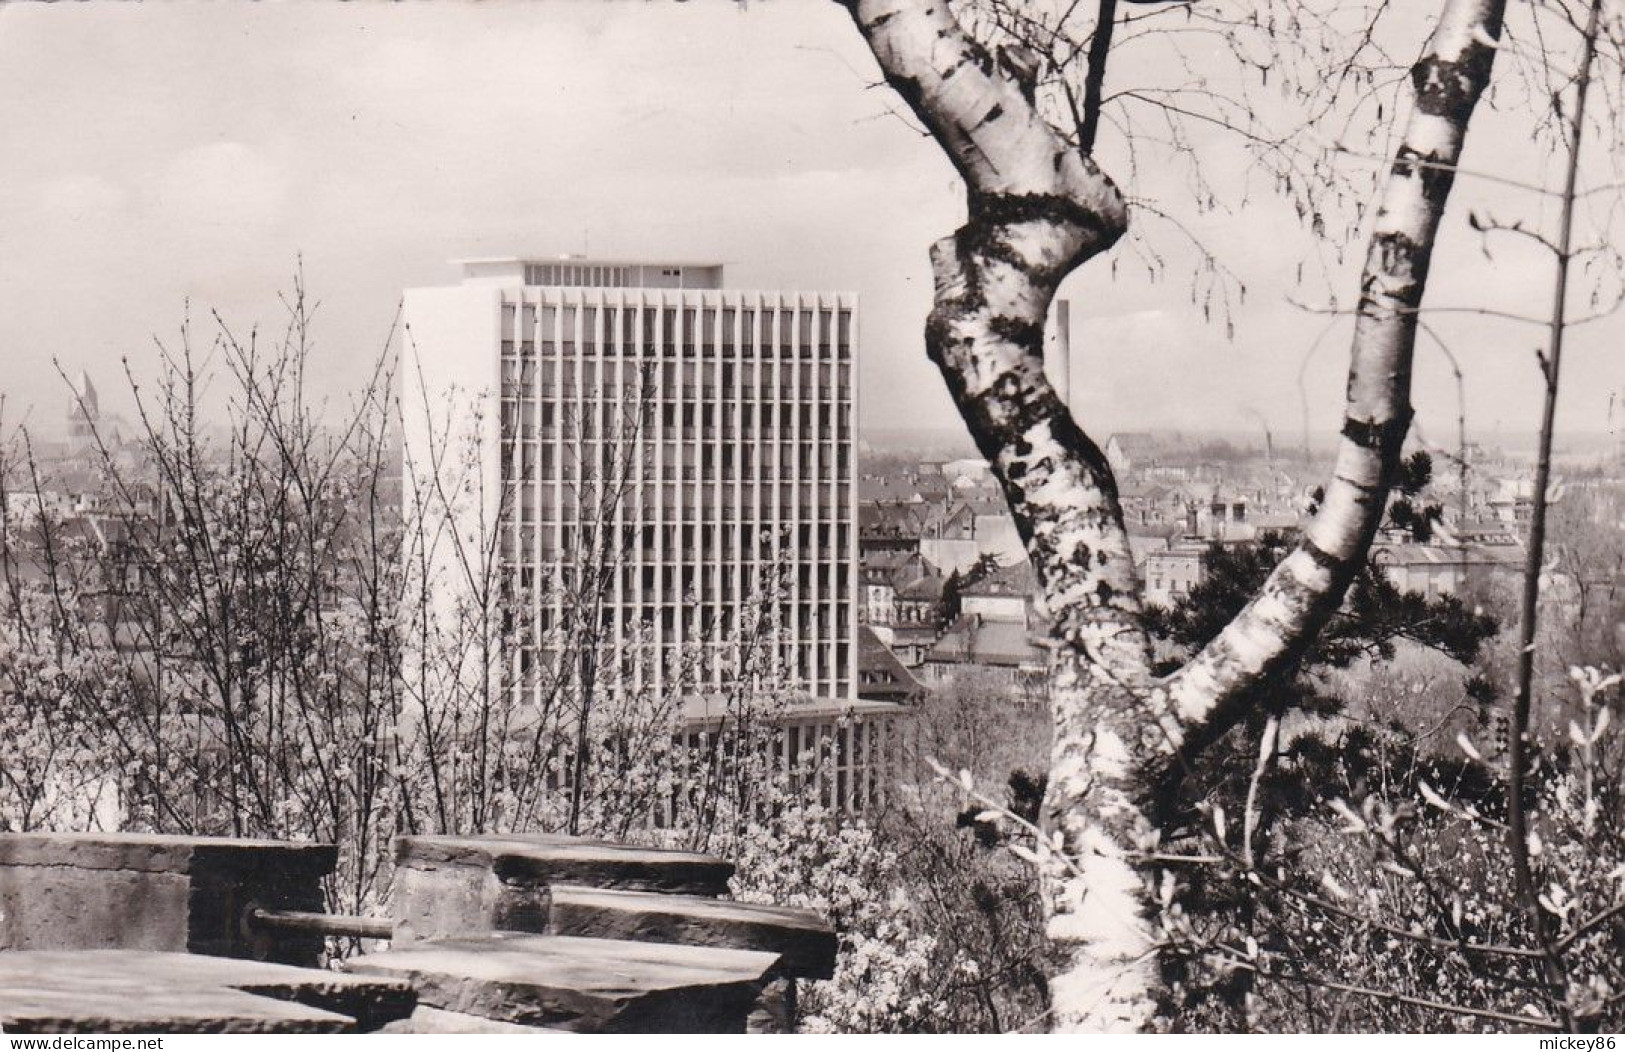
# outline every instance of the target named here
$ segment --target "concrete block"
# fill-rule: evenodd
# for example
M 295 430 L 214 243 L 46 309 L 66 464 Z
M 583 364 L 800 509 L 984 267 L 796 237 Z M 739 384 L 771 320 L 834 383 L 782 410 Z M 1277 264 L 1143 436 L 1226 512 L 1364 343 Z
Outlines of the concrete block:
M 0 950 L 37 950 L 125 948 L 264 959 L 302 965 L 316 964 L 322 951 L 321 937 L 292 933 L 250 937 L 242 921 L 248 907 L 319 911 L 324 907 L 320 880 L 336 865 L 336 850 L 332 845 L 146 834 L 0 834 Z
M 547 931 L 554 934 L 611 939 L 661 942 L 758 950 L 781 955 L 780 970 L 785 975 L 804 978 L 828 978 L 833 976 L 838 944 L 834 930 L 821 916 L 809 910 L 717 900 L 698 897 L 556 885 L 552 889 Z
M 0 952 L 0 1027 L 11 1033 L 322 1033 L 378 1030 L 413 1013 L 417 998 L 408 983 L 383 977 L 369 977 L 259 962 L 136 950 L 78 950 Z
M 725 893 L 734 866 L 712 856 L 686 852 L 657 850 L 563 836 L 533 835 L 478 837 L 415 836 L 396 839 L 396 870 L 389 897 L 389 915 L 419 938 L 451 937 L 497 930 L 540 933 L 546 930 L 550 885 L 564 883 L 594 887 L 714 897 Z
M 346 970 L 356 974 L 406 979 L 418 992 L 419 1005 L 505 1023 L 592 1033 L 741 1033 L 763 987 L 773 978 L 777 955 L 745 950 L 500 932 L 481 937 L 420 942 L 347 961 Z

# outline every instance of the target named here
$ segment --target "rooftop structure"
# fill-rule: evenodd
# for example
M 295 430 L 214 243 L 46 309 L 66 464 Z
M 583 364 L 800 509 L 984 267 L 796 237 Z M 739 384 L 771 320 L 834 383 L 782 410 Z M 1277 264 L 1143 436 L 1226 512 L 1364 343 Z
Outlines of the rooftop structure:
M 566 288 L 722 289 L 724 267 L 720 263 L 698 262 L 607 260 L 568 255 L 552 259 L 530 259 L 518 257 L 503 257 L 457 260 L 463 270 L 464 284 L 487 284 L 501 287 L 534 286 Z

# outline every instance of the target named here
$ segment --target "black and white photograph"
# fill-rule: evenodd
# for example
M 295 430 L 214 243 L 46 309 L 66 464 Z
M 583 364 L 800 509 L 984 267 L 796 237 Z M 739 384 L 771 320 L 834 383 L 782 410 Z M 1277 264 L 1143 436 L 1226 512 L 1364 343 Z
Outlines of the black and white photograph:
M 193 1035 L 753 1034 L 1523 1035 L 1521 1048 L 1611 1050 L 1625 1011 L 1625 0 L 91 0 L 0 3 L 0 1047 L 155 1051 Z

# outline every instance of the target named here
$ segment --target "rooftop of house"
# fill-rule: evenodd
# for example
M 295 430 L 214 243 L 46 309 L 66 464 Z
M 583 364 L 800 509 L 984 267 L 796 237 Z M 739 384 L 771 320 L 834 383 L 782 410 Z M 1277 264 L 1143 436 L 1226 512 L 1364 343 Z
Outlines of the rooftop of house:
M 943 595 L 945 580 L 940 574 L 928 573 L 900 582 L 894 581 L 896 598 L 903 601 L 926 602 L 940 602 Z
M 890 630 L 893 640 L 892 647 L 927 645 L 934 643 L 940 634 L 939 628 L 933 624 L 905 624 L 891 625 Z
M 994 572 L 963 588 L 961 594 L 965 596 L 984 597 L 999 597 L 1008 596 L 1031 597 L 1039 587 L 1036 576 L 1029 561 L 1021 560 L 1010 565 L 1001 567 Z
M 873 536 L 891 536 L 918 537 L 922 528 L 921 508 L 916 504 L 881 502 L 867 502 L 859 505 L 859 528 L 861 534 Z
M 1010 518 L 1009 506 L 1002 498 L 970 495 L 966 495 L 961 498 L 965 506 L 971 510 L 979 518 L 992 516 L 1002 518 Z
M 1452 544 L 1406 542 L 1373 545 L 1372 558 L 1379 566 L 1502 566 L 1521 567 L 1525 552 L 1519 545 Z
M 899 549 L 871 549 L 863 552 L 861 558 L 864 568 L 881 570 L 898 576 L 897 583 L 927 575 L 941 576 L 941 572 L 936 565 L 914 548 Z
M 923 536 L 934 538 L 951 538 L 956 536 L 965 539 L 974 533 L 975 514 L 966 503 L 958 501 L 932 504 L 924 519 Z
M 1186 563 L 1200 561 L 1206 549 L 1205 546 L 1182 546 L 1150 551 L 1146 556 L 1147 565 L 1153 562 L 1166 563 Z
M 1132 454 L 1136 452 L 1154 452 L 1158 450 L 1161 444 L 1154 435 L 1149 432 L 1114 432 L 1107 440 L 1107 446 L 1114 446 L 1123 452 Z
M 1016 667 L 1042 665 L 1045 660 L 1044 648 L 1037 643 L 1033 634 L 1022 623 L 985 620 L 974 614 L 963 614 L 952 624 L 925 656 L 926 662 L 940 664 L 972 664 L 999 667 Z
M 1286 531 L 1298 528 L 1302 520 L 1302 516 L 1294 512 L 1263 512 L 1254 514 L 1250 520 L 1252 526 L 1259 531 Z
M 866 625 L 860 625 L 858 632 L 858 667 L 861 681 L 867 681 L 867 686 L 860 685 L 860 694 L 883 694 L 887 697 L 918 697 L 926 690 L 916 677 L 904 666 L 891 649 Z
M 859 481 L 859 498 L 861 502 L 872 504 L 887 503 L 920 503 L 924 499 L 914 484 L 907 480 L 893 477 L 865 476 Z
M 870 550 L 862 553 L 861 561 L 862 569 L 865 574 L 883 574 L 888 576 L 907 564 L 911 558 L 918 558 L 917 553 L 909 550 Z
M 1153 482 L 1130 482 L 1119 487 L 1119 495 L 1122 500 L 1137 500 L 1149 502 L 1156 502 L 1165 500 L 1178 495 L 1169 485 Z

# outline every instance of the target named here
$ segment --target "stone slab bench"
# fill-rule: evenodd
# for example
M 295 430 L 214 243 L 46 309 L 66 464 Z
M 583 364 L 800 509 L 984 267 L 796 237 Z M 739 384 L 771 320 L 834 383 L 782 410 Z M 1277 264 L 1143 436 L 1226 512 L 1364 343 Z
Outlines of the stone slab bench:
M 778 955 L 747 950 L 562 936 L 497 932 L 481 937 L 420 942 L 350 960 L 345 967 L 351 974 L 396 977 L 417 989 L 419 1003 L 434 1009 L 506 1023 L 579 1032 L 688 1032 L 711 1033 L 741 1032 L 762 988 L 772 979 Z
M 332 1033 L 376 1030 L 411 1014 L 417 1001 L 410 984 L 387 977 L 365 976 L 241 960 L 139 950 L 0 951 L 0 1028 L 11 1033 Z
M 480 837 L 414 836 L 396 838 L 395 849 L 397 867 L 389 895 L 390 918 L 416 938 L 459 936 L 498 930 L 540 933 L 546 930 L 549 887 L 557 883 L 612 889 L 710 897 L 726 894 L 734 866 L 710 855 L 645 848 L 563 836 L 532 834 Z
M 126 948 L 260 958 L 300 965 L 315 965 L 323 948 L 322 937 L 292 932 L 269 938 L 251 936 L 241 921 L 249 905 L 292 910 L 322 910 L 322 879 L 337 863 L 333 845 L 168 835 L 31 833 L 0 835 L 0 950 Z
M 832 978 L 839 944 L 832 928 L 820 915 L 808 910 L 695 897 L 556 884 L 552 886 L 546 931 L 560 935 L 758 950 L 780 955 L 779 973 L 794 978 Z

